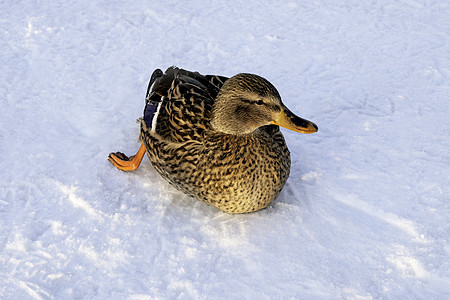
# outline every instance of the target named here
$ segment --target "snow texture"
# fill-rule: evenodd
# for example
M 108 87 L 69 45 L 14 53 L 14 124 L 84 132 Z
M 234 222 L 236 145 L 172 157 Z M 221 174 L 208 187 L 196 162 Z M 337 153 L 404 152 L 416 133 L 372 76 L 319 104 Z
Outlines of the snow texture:
M 163 1 L 5 1 L 0 1 L 0 262 L 0 299 L 332 299 L 450 299 L 450 153 L 449 149 L 450 51 L 450 1 L 428 0 L 269 1 L 265 0 Z M 228 215 L 177 192 L 156 173 L 146 157 L 137 172 L 120 172 L 107 161 L 108 152 L 119 151 L 132 155 L 138 149 L 138 128 L 134 120 L 142 115 L 146 86 L 153 69 L 173 65 L 207 74 L 231 75 L 246 71 L 264 76 L 277 87 L 286 105 L 299 115 L 318 124 L 319 132 L 311 136 L 283 130 L 292 154 L 292 173 L 280 197 L 264 211 L 242 215 Z

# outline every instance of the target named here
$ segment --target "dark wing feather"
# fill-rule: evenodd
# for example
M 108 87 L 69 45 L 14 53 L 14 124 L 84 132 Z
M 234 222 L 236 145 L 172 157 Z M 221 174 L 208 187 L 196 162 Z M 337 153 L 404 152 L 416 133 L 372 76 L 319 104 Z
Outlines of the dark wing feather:
M 153 118 L 157 109 L 157 107 L 161 101 L 161 96 L 156 93 L 153 89 L 155 83 L 160 81 L 160 79 L 163 75 L 162 70 L 158 69 L 153 72 L 153 73 L 149 82 L 147 90 L 146 99 L 146 104 L 144 109 L 144 113 L 143 120 L 145 123 L 146 127 L 150 129 L 152 125 Z
M 222 87 L 224 83 L 228 78 L 228 77 L 221 76 L 215 75 L 205 75 L 206 80 L 217 89 L 217 92 Z M 214 95 L 217 96 L 217 95 L 218 94 Z
M 196 72 L 192 72 L 173 67 L 169 67 L 164 74 L 159 69 L 154 72 L 150 81 L 146 101 L 146 106 L 144 110 L 144 122 L 146 127 L 141 129 L 150 133 L 152 126 L 153 118 L 157 117 L 154 130 L 151 134 L 156 134 L 167 140 L 175 142 L 182 142 L 190 140 L 197 140 L 201 139 L 203 132 L 210 128 L 210 123 L 212 107 L 214 100 L 227 77 L 209 75 L 204 76 Z

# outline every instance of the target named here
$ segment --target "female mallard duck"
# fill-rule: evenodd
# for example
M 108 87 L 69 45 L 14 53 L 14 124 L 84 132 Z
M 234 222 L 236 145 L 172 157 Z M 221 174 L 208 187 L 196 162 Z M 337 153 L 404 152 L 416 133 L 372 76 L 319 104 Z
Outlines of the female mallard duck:
M 279 93 L 272 84 L 260 76 L 249 74 L 239 74 L 230 78 L 208 75 L 204 76 L 196 72 L 170 67 L 164 74 L 159 69 L 154 71 L 148 87 L 144 115 L 140 123 L 140 140 L 142 144 L 136 155 L 129 157 L 119 152 L 109 154 L 109 161 L 121 170 L 128 171 L 137 169 L 146 151 L 152 164 L 161 176 L 178 189 L 223 211 L 230 213 L 243 213 L 256 211 L 265 208 L 277 197 L 285 184 L 290 172 L 290 154 L 278 125 L 302 133 L 314 133 L 319 129 L 315 124 L 295 115 L 282 103 Z

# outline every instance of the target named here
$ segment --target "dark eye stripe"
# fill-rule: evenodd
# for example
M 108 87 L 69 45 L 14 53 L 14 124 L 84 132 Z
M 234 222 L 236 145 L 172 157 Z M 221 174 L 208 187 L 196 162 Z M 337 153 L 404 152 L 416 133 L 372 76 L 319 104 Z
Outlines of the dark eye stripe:
M 245 103 L 252 104 L 263 105 L 267 107 L 272 110 L 279 112 L 281 109 L 281 107 L 280 106 L 276 104 L 272 104 L 266 103 L 262 100 L 253 101 L 243 98 L 240 99 L 240 100 Z
M 270 104 L 266 104 L 263 100 L 259 100 L 253 101 L 243 98 L 241 98 L 241 101 L 245 103 L 253 104 L 262 105 L 268 105 Z
M 244 98 L 241 98 L 240 100 L 245 103 L 247 103 L 252 104 L 253 102 Z

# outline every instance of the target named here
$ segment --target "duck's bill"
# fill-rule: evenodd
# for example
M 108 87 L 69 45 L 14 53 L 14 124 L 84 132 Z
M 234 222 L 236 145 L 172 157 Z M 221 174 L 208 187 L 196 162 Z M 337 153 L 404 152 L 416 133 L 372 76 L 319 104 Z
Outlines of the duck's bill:
M 271 122 L 273 124 L 292 130 L 297 132 L 309 134 L 314 133 L 318 131 L 317 125 L 312 122 L 305 119 L 299 117 L 294 114 L 287 108 L 283 107 L 279 116 L 276 120 Z

